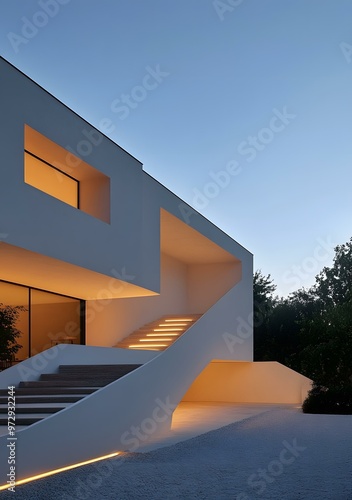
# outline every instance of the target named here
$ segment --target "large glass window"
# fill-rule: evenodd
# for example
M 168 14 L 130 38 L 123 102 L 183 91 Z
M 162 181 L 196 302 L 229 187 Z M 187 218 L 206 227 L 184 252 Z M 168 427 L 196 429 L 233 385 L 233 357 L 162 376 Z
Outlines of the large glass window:
M 25 310 L 20 312 L 19 318 L 16 327 L 21 332 L 21 336 L 16 341 L 22 346 L 16 355 L 16 359 L 21 361 L 29 357 L 30 353 L 29 318 L 29 290 L 28 288 L 0 281 L 0 303 L 4 306 L 22 306 Z
M 31 289 L 30 297 L 31 313 L 31 355 L 41 352 L 59 343 L 63 343 L 80 344 L 81 325 L 80 302 L 79 300 L 35 289 Z
M 16 361 L 21 361 L 60 343 L 79 344 L 85 344 L 84 332 L 85 318 L 85 303 L 81 300 L 27 287 L 6 282 L 0 281 L 0 303 L 4 305 L 22 306 L 26 309 L 21 312 L 16 326 L 21 331 L 21 336 L 17 340 L 22 347 L 16 355 Z

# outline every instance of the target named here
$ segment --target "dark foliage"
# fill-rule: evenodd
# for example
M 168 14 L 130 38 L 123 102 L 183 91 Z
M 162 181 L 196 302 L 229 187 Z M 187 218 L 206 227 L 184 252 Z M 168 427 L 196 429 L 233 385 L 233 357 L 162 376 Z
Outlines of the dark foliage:
M 320 386 L 315 386 L 309 393 L 302 406 L 303 413 L 333 414 L 352 414 L 352 387 L 330 387 L 328 388 Z
M 350 412 L 352 382 L 352 238 L 346 243 L 336 247 L 333 265 L 325 268 L 317 275 L 315 285 L 308 289 L 297 290 L 287 298 L 273 298 L 275 286 L 269 276 L 263 277 L 259 271 L 254 274 L 254 356 L 255 361 L 278 361 L 312 379 L 316 386 L 305 403 L 305 408 L 318 408 L 319 412 L 338 413 Z
M 27 310 L 21 306 L 11 306 L 0 303 L 0 361 L 10 361 L 17 352 L 22 346 L 17 341 L 18 337 L 20 337 L 21 333 L 17 328 L 16 325 L 21 311 Z

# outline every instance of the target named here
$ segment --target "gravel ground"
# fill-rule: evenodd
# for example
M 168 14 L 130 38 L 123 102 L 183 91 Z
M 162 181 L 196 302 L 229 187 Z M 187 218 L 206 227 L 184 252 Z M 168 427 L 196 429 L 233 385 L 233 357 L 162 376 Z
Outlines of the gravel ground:
M 132 453 L 43 479 L 26 485 L 16 487 L 16 492 L 1 492 L 1 499 L 13 498 L 27 500 L 112 499 L 120 500 L 149 499 L 213 499 L 250 500 L 254 499 L 281 500 L 352 500 L 352 416 L 316 415 L 302 414 L 299 409 L 276 409 L 227 426 L 183 442 L 147 453 Z

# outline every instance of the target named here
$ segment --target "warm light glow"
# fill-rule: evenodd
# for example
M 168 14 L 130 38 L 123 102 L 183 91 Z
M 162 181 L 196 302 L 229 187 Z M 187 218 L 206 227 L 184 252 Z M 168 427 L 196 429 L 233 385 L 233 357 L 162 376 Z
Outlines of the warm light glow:
M 168 322 L 191 322 L 194 320 L 187 318 L 183 318 L 181 319 L 166 319 L 163 321 Z
M 160 347 L 167 347 L 167 345 L 165 344 L 148 344 L 147 346 L 143 346 L 143 347 L 139 344 L 133 344 L 128 346 L 130 347 L 128 348 L 143 348 Z
M 173 340 L 172 338 L 168 338 L 160 337 L 160 335 L 157 339 L 153 338 L 154 339 L 149 339 L 143 338 L 145 339 L 139 339 L 140 342 L 153 342 L 157 341 L 164 342 L 164 341 L 169 342 Z
M 174 323 L 170 326 L 178 327 L 183 326 L 188 326 L 188 323 Z M 169 327 L 170 325 L 167 323 L 161 323 L 157 326 L 162 327 Z
M 67 466 L 57 469 L 50 471 L 24 479 L 15 482 L 15 486 L 20 485 L 43 478 L 56 474 L 69 470 L 82 466 L 106 459 L 108 459 L 119 455 L 122 452 L 116 452 L 108 455 L 103 456 L 93 459 L 78 463 Z M 6 485 L 0 486 L 0 491 L 8 489 L 10 487 L 10 483 Z
M 160 337 L 160 333 L 149 333 L 145 335 L 148 337 Z M 170 337 L 176 337 L 180 335 L 177 333 L 167 333 L 167 336 Z
M 154 328 L 153 331 L 158 332 L 178 331 L 182 332 L 184 330 L 181 328 Z
M 25 160 L 24 179 L 26 183 L 78 209 L 78 182 L 60 171 L 54 168 L 37 158 L 26 152 L 25 153 Z

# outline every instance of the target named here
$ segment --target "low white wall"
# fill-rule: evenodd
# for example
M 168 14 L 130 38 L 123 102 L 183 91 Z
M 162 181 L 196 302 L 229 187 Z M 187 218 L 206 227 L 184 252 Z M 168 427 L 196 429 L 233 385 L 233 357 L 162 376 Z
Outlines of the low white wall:
M 251 403 L 293 403 L 301 404 L 306 397 L 308 392 L 311 388 L 312 381 L 306 377 L 277 362 L 233 362 L 213 361 L 198 375 L 184 396 L 182 401 L 205 401 Z
M 3 371 L 0 374 L 0 389 L 7 389 L 8 386 L 18 385 L 20 381 L 37 381 L 42 373 L 53 373 L 58 369 L 59 365 L 64 365 L 75 364 L 79 365 L 92 364 L 143 364 L 160 354 L 159 352 L 145 351 L 136 351 L 116 348 L 112 348 L 85 346 L 66 344 L 59 344 Z

